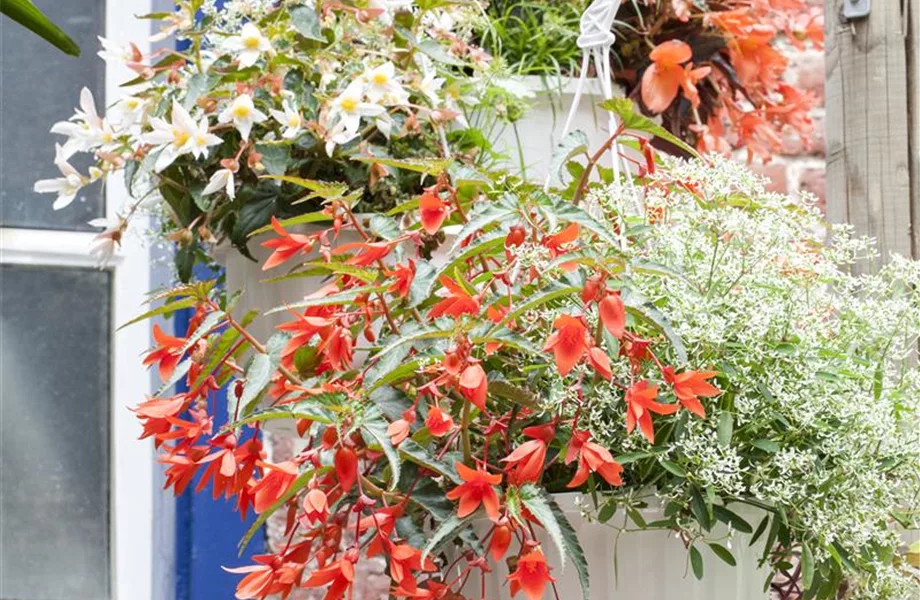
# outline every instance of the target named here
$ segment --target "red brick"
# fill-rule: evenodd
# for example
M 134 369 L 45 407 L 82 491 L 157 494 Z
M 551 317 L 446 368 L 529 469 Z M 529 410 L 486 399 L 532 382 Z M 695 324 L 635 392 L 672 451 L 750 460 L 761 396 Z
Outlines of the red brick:
M 826 187 L 825 180 L 825 169 L 823 168 L 807 168 L 801 173 L 799 181 L 799 188 L 801 191 L 808 192 L 815 195 L 818 199 L 818 203 L 822 211 L 826 211 L 826 198 L 825 191 Z
M 768 192 L 786 193 L 788 189 L 788 182 L 787 165 L 780 159 L 776 159 L 767 165 L 757 164 L 751 165 L 751 170 L 760 175 L 767 177 L 769 181 L 766 186 Z
M 791 76 L 791 83 L 797 88 L 815 93 L 816 99 L 816 106 L 824 106 L 825 66 L 823 53 L 815 51 L 807 52 L 793 52 L 789 54 L 790 61 L 789 72 Z

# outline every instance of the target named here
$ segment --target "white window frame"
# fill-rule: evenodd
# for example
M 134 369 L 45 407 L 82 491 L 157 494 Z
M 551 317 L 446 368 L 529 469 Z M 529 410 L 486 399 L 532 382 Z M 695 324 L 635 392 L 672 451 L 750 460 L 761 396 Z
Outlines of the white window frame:
M 113 600 L 152 600 L 153 581 L 154 453 L 150 441 L 138 441 L 141 428 L 136 416 L 127 409 L 141 401 L 151 390 L 150 375 L 140 362 L 141 355 L 150 345 L 149 327 L 139 324 L 116 332 L 116 328 L 141 312 L 150 284 L 150 250 L 129 234 L 123 246 L 106 268 L 111 274 L 111 318 L 109 403 L 110 441 L 109 463 L 110 483 L 109 528 L 111 593 Z M 95 267 L 95 262 L 88 252 L 94 233 L 36 229 L 0 228 L 0 263 L 71 267 Z M 140 20 L 134 16 L 151 13 L 151 0 L 106 0 L 106 37 L 117 42 L 134 42 L 145 54 L 149 51 L 150 21 Z M 119 84 L 136 77 L 123 65 L 107 64 L 105 71 L 105 105 L 109 106 L 126 94 Z M 107 180 L 105 190 L 106 217 L 114 218 L 128 197 L 123 177 L 116 175 Z M 132 218 L 132 228 L 143 229 L 148 225 L 144 219 Z M 95 54 L 97 47 L 81 48 L 84 53 Z M 67 68 L 66 58 L 61 57 L 60 69 Z M 47 140 L 49 153 L 54 146 L 50 135 Z

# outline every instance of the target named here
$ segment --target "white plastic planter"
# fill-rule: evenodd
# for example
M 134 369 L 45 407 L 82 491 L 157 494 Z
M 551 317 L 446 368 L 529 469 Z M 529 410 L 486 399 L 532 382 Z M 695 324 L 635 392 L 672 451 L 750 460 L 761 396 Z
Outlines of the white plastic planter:
M 508 82 L 508 86 L 513 86 L 515 91 L 528 93 L 531 97 L 531 109 L 513 126 L 506 127 L 494 143 L 496 150 L 507 155 L 510 167 L 517 172 L 522 172 L 522 160 L 525 176 L 534 181 L 542 181 L 549 172 L 553 148 L 561 141 L 564 124 L 573 101 L 578 79 L 566 77 L 544 77 L 528 76 Z M 585 83 L 584 91 L 570 130 L 581 130 L 587 134 L 590 148 L 599 148 L 610 136 L 607 111 L 597 107 L 604 99 L 600 84 L 597 79 L 588 79 Z M 615 88 L 614 95 L 621 95 L 621 89 Z M 520 154 L 518 148 L 520 142 Z
M 725 538 L 718 543 L 730 547 L 738 566 L 732 567 L 713 554 L 704 543 L 696 543 L 704 559 L 704 576 L 701 581 L 695 578 L 689 565 L 688 551 L 680 539 L 671 531 L 631 531 L 618 534 L 617 528 L 636 529 L 635 523 L 627 519 L 624 511 L 619 511 L 605 524 L 585 521 L 576 502 L 581 497 L 586 504 L 591 499 L 578 493 L 556 494 L 556 500 L 577 533 L 588 562 L 590 582 L 590 600 L 768 600 L 769 594 L 762 589 L 770 571 L 756 567 L 763 548 L 762 541 L 752 547 L 748 544 L 750 536 L 737 534 L 729 540 Z M 560 559 L 554 543 L 543 533 L 540 541 L 553 575 L 559 600 L 581 600 L 582 593 L 575 567 L 568 561 L 564 570 L 560 569 Z M 510 600 L 507 565 L 503 564 L 493 565 L 494 571 L 487 577 L 485 599 L 490 600 Z M 756 510 L 743 510 L 735 503 L 731 508 L 755 527 L 763 515 Z M 663 518 L 661 509 L 650 508 L 641 511 L 646 521 L 651 522 Z M 472 597 L 479 597 L 480 581 L 474 577 L 468 582 L 466 592 Z M 711 540 L 728 536 L 728 529 L 720 525 L 712 533 Z M 544 600 L 556 600 L 556 595 L 551 586 L 547 586 Z M 488 532 L 489 524 L 484 522 L 476 528 Z

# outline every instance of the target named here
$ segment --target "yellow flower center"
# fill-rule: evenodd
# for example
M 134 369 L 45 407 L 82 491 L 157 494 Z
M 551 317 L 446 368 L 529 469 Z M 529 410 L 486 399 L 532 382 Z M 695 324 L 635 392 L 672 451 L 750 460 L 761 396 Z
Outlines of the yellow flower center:
M 233 108 L 233 115 L 237 118 L 241 118 L 241 119 L 249 117 L 251 113 L 250 108 L 245 105 L 241 104 L 237 105 Z
M 387 83 L 389 79 L 386 73 L 379 72 L 372 75 L 372 82 L 378 85 L 382 85 Z
M 260 43 L 260 38 L 255 36 L 243 37 L 243 44 L 246 49 L 251 50 L 258 50 Z
M 178 147 L 184 146 L 187 143 L 191 136 L 188 132 L 178 129 L 173 129 L 174 145 Z
M 342 110 L 346 112 L 354 112 L 357 108 L 358 104 L 358 100 L 352 97 L 346 97 L 341 100 L 340 105 Z
M 291 115 L 288 120 L 288 123 L 290 127 L 299 127 L 300 125 L 300 119 L 299 115 Z
M 196 136 L 195 141 L 196 145 L 202 147 L 206 146 L 206 140 L 204 136 Z

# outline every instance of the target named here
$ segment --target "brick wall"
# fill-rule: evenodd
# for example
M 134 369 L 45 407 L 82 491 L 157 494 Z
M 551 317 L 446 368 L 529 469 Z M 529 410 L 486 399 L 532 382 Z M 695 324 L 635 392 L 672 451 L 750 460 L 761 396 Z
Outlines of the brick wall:
M 825 195 L 825 75 L 824 52 L 819 50 L 798 51 L 791 47 L 787 47 L 786 54 L 789 59 L 788 82 L 798 88 L 814 93 L 817 99 L 812 115 L 814 122 L 814 133 L 805 144 L 798 136 L 791 134 L 784 137 L 784 149 L 768 165 L 758 164 L 752 165 L 752 169 L 769 178 L 771 182 L 770 191 L 794 193 L 801 190 L 811 193 L 818 197 L 822 209 L 826 206 Z M 823 0 L 808 0 L 812 6 L 823 6 Z M 744 155 L 739 155 L 739 160 L 744 160 Z

